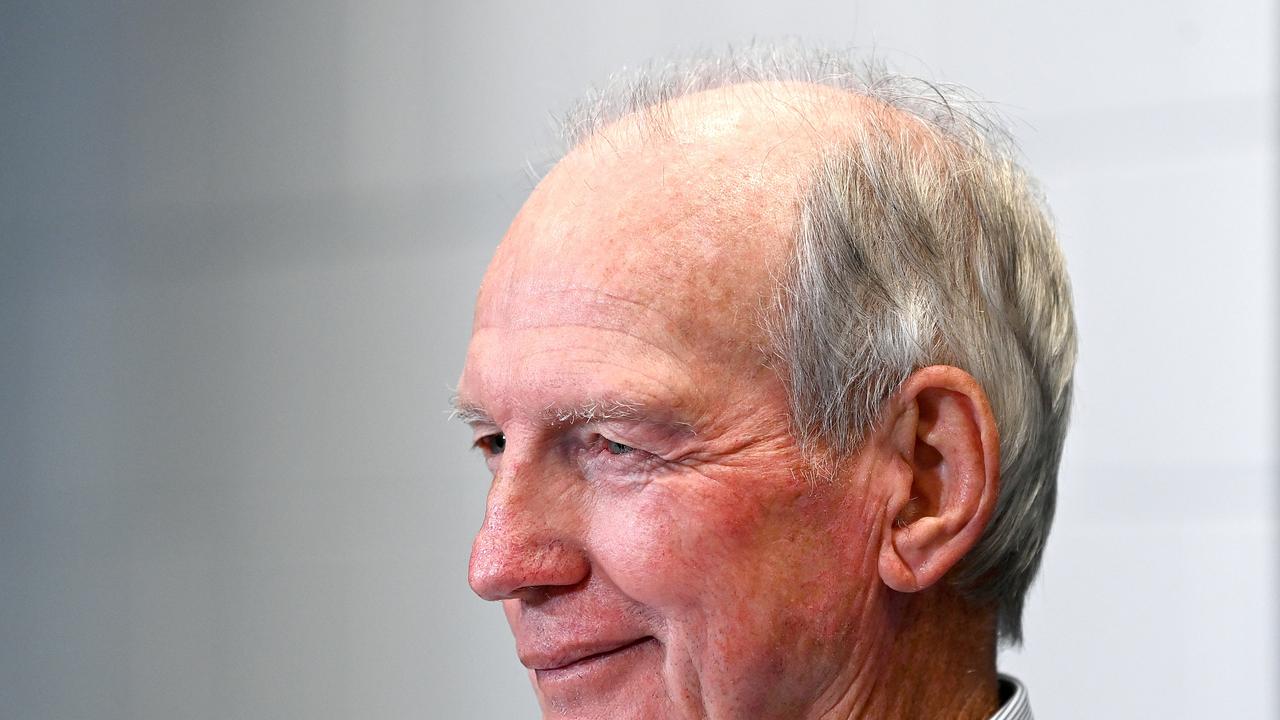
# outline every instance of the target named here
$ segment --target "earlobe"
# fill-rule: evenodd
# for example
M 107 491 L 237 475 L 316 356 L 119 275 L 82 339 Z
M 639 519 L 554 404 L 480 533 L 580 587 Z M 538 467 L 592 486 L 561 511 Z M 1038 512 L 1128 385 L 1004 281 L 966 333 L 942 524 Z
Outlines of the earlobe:
M 995 422 L 985 393 L 972 375 L 950 366 L 931 366 L 914 372 L 887 406 L 892 414 L 884 440 L 897 456 L 883 478 L 890 485 L 878 567 L 884 584 L 899 592 L 916 592 L 934 585 L 977 543 L 988 523 L 996 501 L 999 477 L 999 440 Z

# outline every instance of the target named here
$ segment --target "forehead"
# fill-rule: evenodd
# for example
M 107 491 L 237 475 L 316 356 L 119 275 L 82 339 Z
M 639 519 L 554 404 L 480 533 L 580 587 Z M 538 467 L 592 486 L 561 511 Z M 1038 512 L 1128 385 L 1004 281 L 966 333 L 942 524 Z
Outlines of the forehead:
M 657 113 L 628 115 L 601 130 L 568 154 L 536 188 L 512 224 L 485 278 L 476 321 L 486 320 L 486 313 L 508 313 L 502 297 L 554 287 L 607 287 L 638 300 L 671 305 L 699 302 L 730 307 L 772 280 L 789 253 L 807 174 L 824 151 L 848 137 L 852 119 L 871 113 L 867 100 L 829 87 L 764 82 L 723 88 L 676 99 Z
M 658 130 L 635 116 L 624 118 L 574 149 L 539 184 L 513 222 L 485 276 L 477 304 L 468 371 L 476 364 L 514 361 L 499 349 L 516 341 L 565 348 L 581 344 L 583 330 L 612 338 L 615 345 L 642 361 L 674 360 L 697 371 L 703 366 L 733 367 L 744 362 L 759 365 L 764 336 L 760 324 L 791 250 L 806 169 L 840 133 L 823 125 L 836 111 L 796 113 L 796 94 L 784 88 L 742 89 L 704 93 L 675 101 Z M 840 92 L 845 120 L 851 97 Z
M 478 305 L 478 323 L 491 313 L 505 314 L 514 309 L 502 300 L 564 288 L 600 290 L 605 295 L 671 308 L 693 303 L 721 306 L 741 298 L 744 293 L 724 294 L 728 286 L 750 282 L 753 289 L 760 285 L 760 261 L 780 259 L 791 218 L 791 199 L 779 197 L 774 180 L 713 148 L 654 142 L 608 147 L 597 141 L 568 155 L 540 184 L 514 220 L 486 275 Z

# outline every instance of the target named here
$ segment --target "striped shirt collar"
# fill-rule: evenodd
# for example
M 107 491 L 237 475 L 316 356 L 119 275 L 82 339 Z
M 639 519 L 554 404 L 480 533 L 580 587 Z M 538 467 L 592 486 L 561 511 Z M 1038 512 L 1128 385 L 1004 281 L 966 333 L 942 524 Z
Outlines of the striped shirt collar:
M 1013 677 L 1001 674 L 999 678 L 999 690 L 1002 703 L 1000 709 L 989 720 L 1034 720 L 1030 707 L 1027 692 L 1021 683 Z

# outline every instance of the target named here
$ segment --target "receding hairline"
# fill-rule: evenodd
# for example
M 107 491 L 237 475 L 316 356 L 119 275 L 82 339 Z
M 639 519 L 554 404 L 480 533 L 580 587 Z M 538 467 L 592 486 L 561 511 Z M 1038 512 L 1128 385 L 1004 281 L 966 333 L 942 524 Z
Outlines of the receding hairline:
M 797 131 L 809 138 L 813 152 L 803 169 L 811 170 L 823 154 L 858 140 L 868 125 L 897 136 L 899 140 L 924 151 L 934 144 L 951 140 L 914 114 L 870 93 L 816 81 L 783 79 L 734 82 L 695 91 L 633 108 L 577 136 L 562 160 L 581 152 L 596 152 L 631 143 L 647 144 L 655 141 L 698 142 L 759 133 L 762 127 L 780 132 L 777 143 L 797 138 Z

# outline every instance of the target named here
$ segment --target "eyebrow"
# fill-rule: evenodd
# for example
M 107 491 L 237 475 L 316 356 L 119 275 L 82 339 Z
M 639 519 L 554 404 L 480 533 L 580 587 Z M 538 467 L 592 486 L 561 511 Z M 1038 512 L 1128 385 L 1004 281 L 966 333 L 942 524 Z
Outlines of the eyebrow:
M 543 409 L 541 416 L 544 421 L 550 424 L 572 424 L 616 420 L 636 420 L 643 419 L 643 402 L 621 399 L 608 400 L 592 400 L 573 405 L 551 405 Z M 456 394 L 451 400 L 451 418 L 470 425 L 481 424 L 496 425 L 490 414 L 479 405 L 462 400 Z
M 450 399 L 450 408 L 449 418 L 469 425 L 480 424 L 495 424 L 489 414 L 478 405 L 464 401 L 455 394 Z
M 613 420 L 633 420 L 642 418 L 642 404 L 634 401 L 620 400 L 607 400 L 605 401 L 589 401 L 580 405 L 568 406 L 550 406 L 544 410 L 544 419 L 560 424 L 566 424 Z

